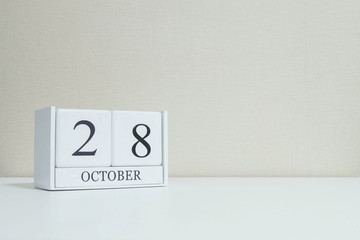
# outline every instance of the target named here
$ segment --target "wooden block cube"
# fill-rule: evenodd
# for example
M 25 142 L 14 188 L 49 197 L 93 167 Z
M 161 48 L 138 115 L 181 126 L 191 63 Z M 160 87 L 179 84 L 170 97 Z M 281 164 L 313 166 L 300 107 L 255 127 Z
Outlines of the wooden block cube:
M 56 114 L 56 167 L 82 167 L 111 166 L 111 112 L 103 110 L 86 110 L 64 109 L 57 109 Z
M 112 127 L 113 131 L 112 138 L 112 166 L 148 166 L 161 165 L 162 161 L 162 117 L 160 112 L 147 112 L 125 111 L 112 111 Z

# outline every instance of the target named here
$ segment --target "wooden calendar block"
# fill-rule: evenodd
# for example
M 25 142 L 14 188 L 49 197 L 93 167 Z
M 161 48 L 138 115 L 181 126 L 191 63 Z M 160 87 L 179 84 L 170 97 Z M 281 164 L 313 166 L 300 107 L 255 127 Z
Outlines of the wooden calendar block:
M 160 112 L 147 112 L 125 111 L 112 111 L 112 126 L 113 130 L 112 139 L 112 166 L 140 166 L 161 165 L 162 161 L 162 117 Z
M 166 186 L 168 181 L 167 136 L 167 112 L 142 112 L 91 110 L 57 109 L 53 106 L 35 111 L 34 177 L 35 187 L 50 190 L 92 189 L 97 188 L 116 188 L 139 187 Z
M 111 166 L 111 112 L 102 110 L 86 110 L 64 109 L 56 109 L 56 167 L 82 167 Z

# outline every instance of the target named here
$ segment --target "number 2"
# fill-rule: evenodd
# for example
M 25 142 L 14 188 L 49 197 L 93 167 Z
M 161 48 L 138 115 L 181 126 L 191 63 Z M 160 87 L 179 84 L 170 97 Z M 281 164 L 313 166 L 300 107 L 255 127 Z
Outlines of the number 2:
M 75 124 L 74 129 L 75 130 L 77 126 L 81 125 L 85 125 L 89 127 L 90 131 L 90 134 L 88 138 L 84 144 L 77 150 L 71 155 L 75 156 L 94 156 L 97 150 L 96 148 L 94 151 L 80 151 L 91 139 L 95 133 L 95 126 L 89 121 L 85 120 L 81 120 Z

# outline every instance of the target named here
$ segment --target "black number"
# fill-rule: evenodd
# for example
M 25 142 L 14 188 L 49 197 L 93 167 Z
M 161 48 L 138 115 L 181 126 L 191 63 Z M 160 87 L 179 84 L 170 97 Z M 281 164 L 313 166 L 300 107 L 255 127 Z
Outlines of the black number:
M 147 125 L 143 124 L 137 124 L 133 129 L 133 134 L 138 141 L 133 145 L 132 150 L 133 153 L 136 157 L 141 158 L 147 157 L 150 153 L 151 152 L 151 148 L 150 146 L 144 139 L 150 135 L 150 129 Z M 137 154 L 136 149 L 137 145 L 139 142 L 147 149 L 147 153 L 145 155 L 141 156 Z M 142 137 L 137 133 L 137 129 L 140 126 L 145 126 L 147 131 L 144 137 Z
M 96 148 L 94 151 L 84 151 L 80 152 L 80 151 L 91 139 L 95 133 L 95 126 L 89 121 L 85 120 L 81 120 L 75 124 L 74 129 L 75 130 L 77 126 L 81 125 L 85 125 L 89 127 L 90 131 L 90 134 L 88 138 L 84 144 L 77 150 L 71 155 L 75 156 L 94 156 L 97 150 Z

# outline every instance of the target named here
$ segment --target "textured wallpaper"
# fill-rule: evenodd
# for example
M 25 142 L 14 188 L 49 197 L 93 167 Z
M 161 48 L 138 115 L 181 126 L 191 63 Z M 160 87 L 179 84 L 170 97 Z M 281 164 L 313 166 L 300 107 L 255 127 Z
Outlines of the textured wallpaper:
M 70 1 L 0 1 L 0 177 L 33 176 L 34 110 L 51 105 L 62 108 L 162 111 L 169 111 L 169 176 L 360 176 L 360 1 L 354 1 L 284 0 L 264 1 L 241 0 L 237 1 L 129 1 L 96 1 L 92 0 Z

